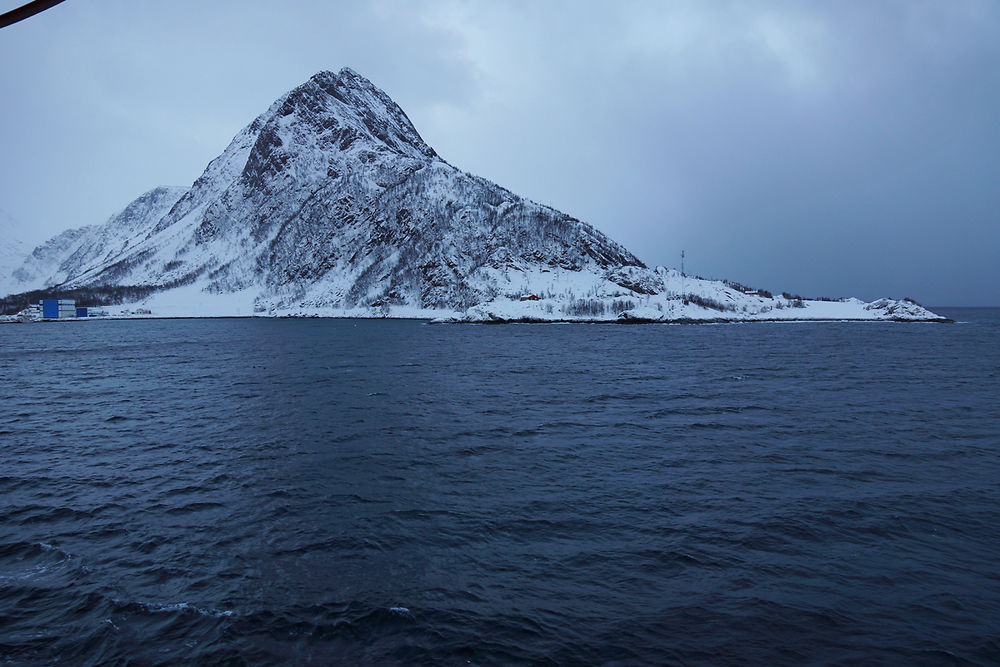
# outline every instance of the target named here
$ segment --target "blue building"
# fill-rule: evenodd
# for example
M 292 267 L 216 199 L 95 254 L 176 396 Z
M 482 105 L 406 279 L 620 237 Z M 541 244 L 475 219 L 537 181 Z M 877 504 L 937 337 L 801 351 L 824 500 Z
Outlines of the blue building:
M 77 311 L 74 299 L 41 299 L 40 304 L 43 318 L 48 319 L 73 318 L 77 317 Z

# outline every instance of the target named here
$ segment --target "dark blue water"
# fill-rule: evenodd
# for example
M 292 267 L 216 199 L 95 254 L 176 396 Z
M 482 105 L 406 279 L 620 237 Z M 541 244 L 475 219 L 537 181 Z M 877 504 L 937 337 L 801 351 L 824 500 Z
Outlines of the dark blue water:
M 442 663 L 997 663 L 1000 654 L 1000 310 L 945 310 L 961 322 L 953 325 L 849 323 L 698 326 L 618 325 L 433 326 L 415 322 L 320 320 L 203 320 L 58 323 L 0 326 L 0 663 Z

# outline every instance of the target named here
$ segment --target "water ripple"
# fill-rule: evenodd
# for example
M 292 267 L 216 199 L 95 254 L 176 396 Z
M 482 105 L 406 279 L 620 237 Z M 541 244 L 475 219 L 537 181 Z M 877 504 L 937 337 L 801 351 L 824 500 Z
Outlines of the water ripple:
M 749 663 L 994 664 L 1000 661 L 995 622 L 1000 613 L 996 507 L 1000 505 L 999 313 L 969 311 L 955 327 L 858 326 L 576 327 L 431 327 L 413 322 L 254 320 L 95 322 L 88 326 L 0 326 L 0 405 L 0 662 L 16 664 L 336 663 L 379 664 Z

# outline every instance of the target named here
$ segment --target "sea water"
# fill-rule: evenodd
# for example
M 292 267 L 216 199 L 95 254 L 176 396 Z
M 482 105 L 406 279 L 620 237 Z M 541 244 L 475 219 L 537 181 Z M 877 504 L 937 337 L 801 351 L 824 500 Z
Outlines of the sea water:
M 52 323 L 0 326 L 0 663 L 235 662 L 410 664 L 623 663 L 1000 662 L 1000 310 L 944 310 L 957 324 L 850 323 L 693 325 L 433 325 L 411 321 L 237 319 Z

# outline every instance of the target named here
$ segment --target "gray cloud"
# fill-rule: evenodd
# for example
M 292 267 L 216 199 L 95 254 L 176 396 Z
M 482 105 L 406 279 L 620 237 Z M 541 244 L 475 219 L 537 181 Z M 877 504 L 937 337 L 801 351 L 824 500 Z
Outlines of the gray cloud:
M 932 304 L 1000 304 L 1000 270 L 997 265 L 1000 156 L 1000 8 L 991 2 L 624 2 L 390 2 L 354 3 L 172 2 L 71 2 L 0 32 L 0 84 L 5 92 L 0 206 L 39 232 L 98 222 L 149 186 L 190 183 L 238 130 L 276 97 L 318 70 L 351 65 L 399 101 L 427 141 L 452 163 L 593 223 L 652 263 L 675 265 L 683 247 L 695 272 L 803 294 L 909 295 Z

